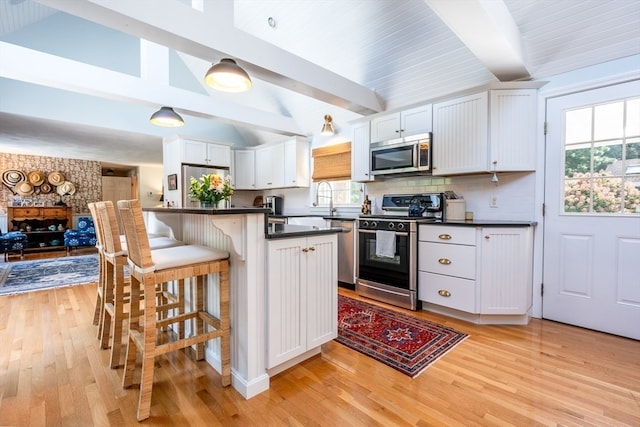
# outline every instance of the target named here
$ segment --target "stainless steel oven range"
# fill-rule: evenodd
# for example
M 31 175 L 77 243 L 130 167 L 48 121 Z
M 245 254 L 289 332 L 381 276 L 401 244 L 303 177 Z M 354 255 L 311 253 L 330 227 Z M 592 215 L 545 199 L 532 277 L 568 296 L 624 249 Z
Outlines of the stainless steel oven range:
M 382 204 L 383 214 L 362 216 L 357 219 L 356 274 L 355 292 L 359 295 L 416 311 L 419 307 L 417 291 L 417 225 L 420 223 L 442 221 L 444 217 L 444 196 L 440 193 L 433 194 L 397 195 L 384 195 Z

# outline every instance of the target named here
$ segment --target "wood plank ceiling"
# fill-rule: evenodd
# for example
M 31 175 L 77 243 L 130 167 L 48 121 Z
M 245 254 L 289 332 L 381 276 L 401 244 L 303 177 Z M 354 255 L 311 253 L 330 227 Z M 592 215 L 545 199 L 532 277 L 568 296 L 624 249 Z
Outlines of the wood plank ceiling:
M 338 129 L 348 138 L 348 122 L 376 111 L 400 108 L 500 79 L 529 78 L 538 79 L 640 53 L 640 2 L 633 0 L 566 0 L 562 1 L 516 0 L 327 0 L 308 2 L 278 0 L 194 1 L 195 10 L 187 0 L 111 0 L 107 3 L 91 0 L 0 0 L 0 44 L 0 100 L 0 147 L 4 151 L 23 151 L 36 145 L 42 154 L 48 149 L 60 153 L 60 145 L 85 157 L 126 164 L 161 163 L 160 140 L 172 132 L 149 125 L 146 118 L 161 105 L 173 105 L 184 115 L 187 125 L 179 133 L 207 139 L 223 138 L 239 146 L 252 146 L 280 139 L 295 133 L 311 136 L 319 131 L 324 114 L 331 114 Z M 201 80 L 207 68 L 223 56 L 233 57 L 246 66 L 254 80 L 254 88 L 246 94 L 220 94 L 206 88 Z M 133 52 L 142 52 L 139 37 L 169 47 L 170 73 L 141 78 L 141 63 L 131 66 L 125 44 L 134 44 Z M 44 57 L 40 51 L 78 62 L 65 65 L 76 72 L 89 69 L 83 63 L 103 68 L 109 82 L 87 79 L 83 86 L 74 75 L 56 77 L 33 64 L 52 66 L 60 61 Z M 499 70 L 509 53 L 494 58 L 481 51 L 484 43 L 496 47 L 496 40 L 514 51 L 520 74 L 505 77 Z M 126 74 L 141 92 L 117 93 L 118 72 Z M 29 63 L 7 65 L 24 54 Z M 475 8 L 476 12 L 467 17 L 461 12 Z M 474 47 L 468 38 L 484 40 Z M 92 146 L 87 148 L 87 135 L 92 135 Z M 442 10 L 445 3 L 453 4 L 452 10 Z M 93 42 L 100 54 L 90 51 Z

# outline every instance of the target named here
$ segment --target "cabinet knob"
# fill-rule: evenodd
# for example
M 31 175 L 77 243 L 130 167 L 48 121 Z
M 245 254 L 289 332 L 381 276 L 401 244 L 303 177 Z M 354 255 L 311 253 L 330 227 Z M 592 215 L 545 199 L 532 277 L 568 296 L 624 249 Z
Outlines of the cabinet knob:
M 491 239 L 490 238 L 489 234 L 488 236 L 487 234 L 484 238 L 487 240 Z
M 442 290 L 438 290 L 438 294 L 441 296 L 445 297 L 449 297 L 451 296 L 451 292 L 447 291 L 448 290 L 440 289 Z
M 439 263 L 443 265 L 447 265 L 451 264 L 451 260 L 450 260 L 446 258 L 440 258 L 438 261 Z
M 447 234 L 441 234 L 437 237 L 439 237 L 439 239 L 445 240 L 449 240 L 453 237 L 451 235 Z

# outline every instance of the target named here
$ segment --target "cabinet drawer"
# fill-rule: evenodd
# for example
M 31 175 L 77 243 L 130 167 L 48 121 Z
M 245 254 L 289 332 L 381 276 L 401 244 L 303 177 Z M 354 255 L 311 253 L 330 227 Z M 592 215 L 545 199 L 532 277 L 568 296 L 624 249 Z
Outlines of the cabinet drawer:
M 476 280 L 476 248 L 472 246 L 446 244 L 427 242 L 419 242 L 418 253 L 419 258 L 418 263 L 418 269 L 423 271 Z
M 439 226 L 427 225 L 420 225 L 419 230 L 418 237 L 420 241 L 424 241 L 444 243 L 467 245 L 476 245 L 476 227 L 470 227 Z
M 22 207 L 20 208 L 13 208 L 13 215 L 14 219 L 33 218 L 39 217 L 41 214 L 40 208 L 36 207 Z
M 471 313 L 477 313 L 475 301 L 476 299 L 476 281 L 446 276 L 420 271 L 418 278 L 419 282 L 418 295 L 419 300 L 444 306 Z
M 44 212 L 44 216 L 48 218 L 65 219 L 67 218 L 67 209 L 65 208 L 46 208 Z

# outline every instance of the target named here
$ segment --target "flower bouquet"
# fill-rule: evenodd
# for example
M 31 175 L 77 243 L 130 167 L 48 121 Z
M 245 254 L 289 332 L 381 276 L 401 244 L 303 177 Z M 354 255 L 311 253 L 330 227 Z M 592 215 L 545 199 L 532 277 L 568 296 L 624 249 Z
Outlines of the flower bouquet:
M 230 175 L 227 175 L 223 177 L 217 174 L 205 174 L 199 180 L 194 177 L 190 178 L 189 191 L 189 196 L 197 199 L 203 204 L 210 204 L 215 207 L 221 200 L 228 200 L 235 193 L 231 183 L 232 179 Z

